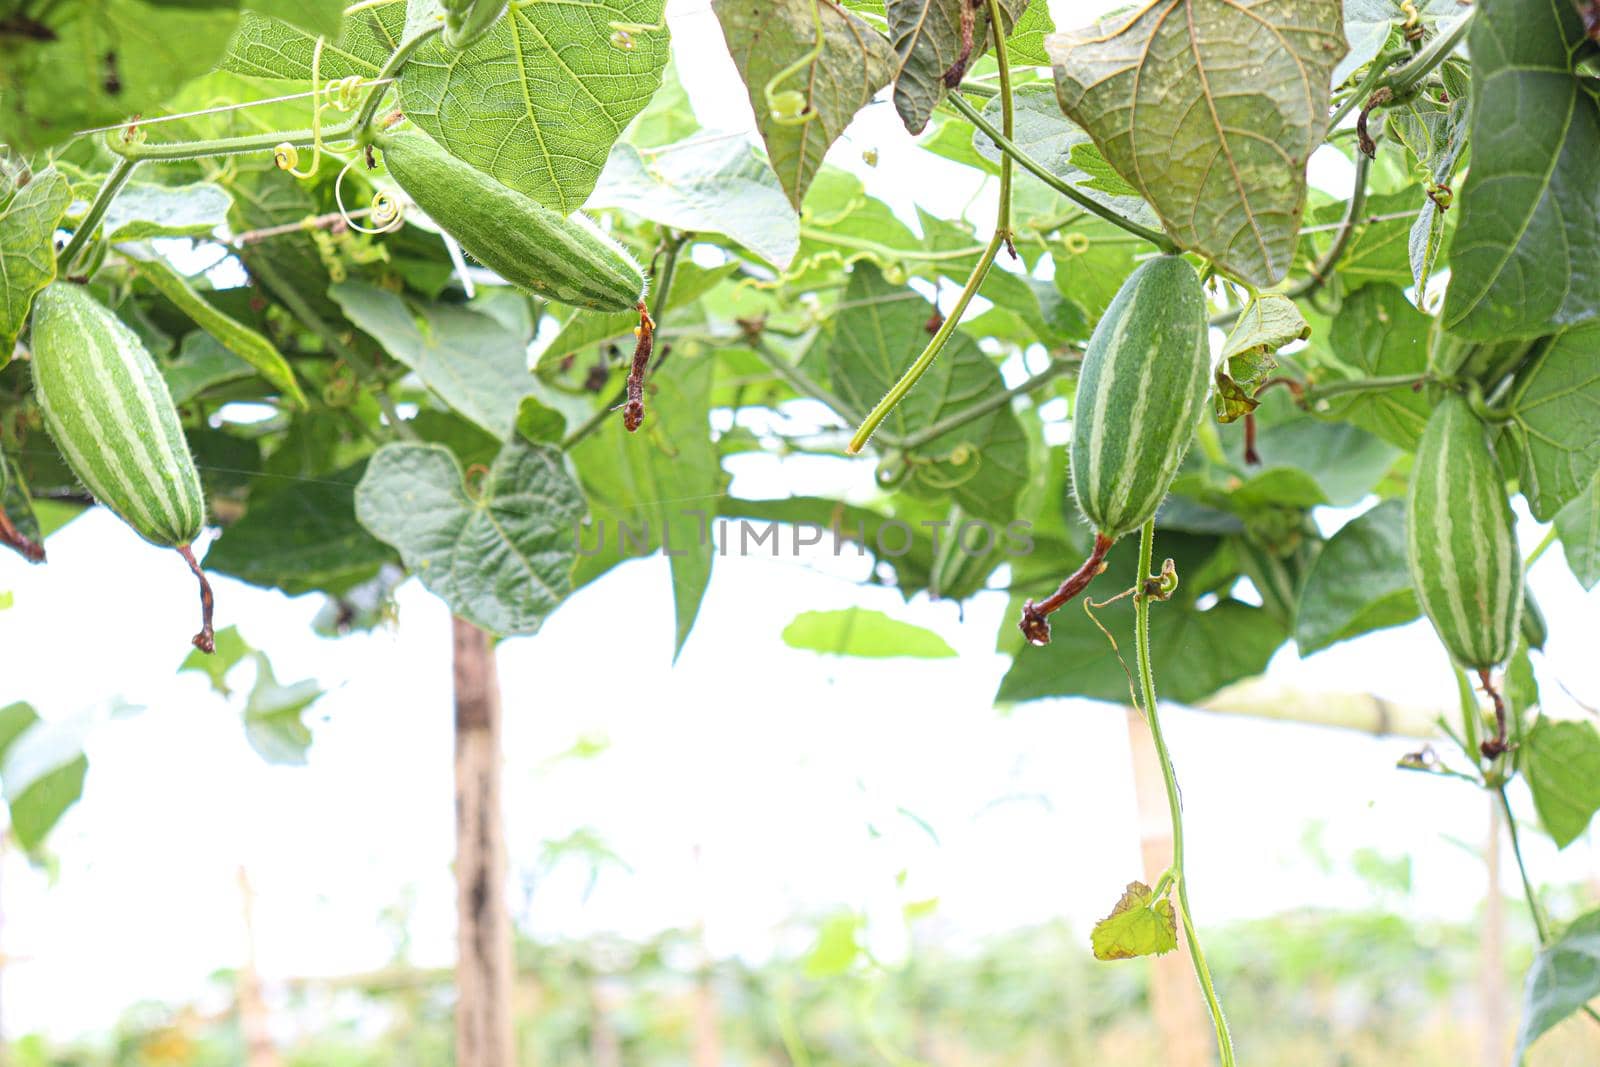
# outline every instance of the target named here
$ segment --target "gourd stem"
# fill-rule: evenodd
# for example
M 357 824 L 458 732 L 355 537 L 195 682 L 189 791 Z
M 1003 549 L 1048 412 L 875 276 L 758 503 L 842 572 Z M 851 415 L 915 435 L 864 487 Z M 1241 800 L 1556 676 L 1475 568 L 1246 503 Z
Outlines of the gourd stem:
M 128 159 L 120 159 L 97 193 L 94 200 L 58 258 L 63 274 L 71 276 L 71 268 L 100 224 L 112 202 L 129 180 L 138 162 Z
M 1234 1067 L 1235 1059 L 1228 1026 L 1192 920 L 1192 912 L 1187 895 L 1187 880 L 1184 870 L 1184 842 L 1181 799 L 1170 754 L 1161 729 L 1151 659 L 1149 628 L 1150 595 L 1146 585 L 1151 579 L 1155 525 L 1153 517 L 1145 523 L 1141 533 L 1137 579 L 1139 586 L 1134 598 L 1136 621 L 1136 651 L 1145 716 L 1159 760 L 1167 793 L 1173 836 L 1173 857 L 1170 872 L 1177 891 L 1179 911 L 1192 963 L 1214 1024 L 1222 1067 Z
M 1328 118 L 1327 127 L 1330 131 L 1338 127 L 1339 123 L 1353 110 L 1364 103 L 1383 80 L 1393 64 L 1411 53 L 1401 50 L 1391 50 L 1376 58 L 1371 64 L 1367 75 L 1362 81 Z
M 1010 155 L 1004 155 L 1000 164 L 999 194 L 995 232 L 975 265 L 950 313 L 923 351 L 862 422 L 847 445 L 846 454 L 857 455 L 893 409 L 899 404 L 931 366 L 950 338 L 1003 246 L 1015 251 L 1011 244 L 1011 193 L 1012 163 Z M 994 41 L 994 51 L 998 67 L 1003 131 L 998 136 L 1009 142 L 1014 126 L 1014 103 L 1000 0 L 986 0 Z M 962 104 L 958 93 L 951 93 L 950 100 Z
M 1384 81 L 1384 85 L 1393 91 L 1397 98 L 1404 97 L 1424 78 L 1449 57 L 1453 50 L 1466 37 L 1477 9 L 1468 9 L 1461 17 L 1459 22 L 1446 33 L 1437 35 L 1408 62 L 1396 70 Z
M 1014 142 L 1009 135 L 995 128 L 978 110 L 957 94 L 951 94 L 948 101 L 971 123 L 990 138 L 1002 152 L 1003 160 L 1013 160 L 1053 189 L 1070 199 L 1086 210 L 1108 222 L 1154 245 L 1163 252 L 1172 253 L 1178 251 L 1175 242 L 1164 234 L 1143 225 L 1102 204 L 1051 172 Z

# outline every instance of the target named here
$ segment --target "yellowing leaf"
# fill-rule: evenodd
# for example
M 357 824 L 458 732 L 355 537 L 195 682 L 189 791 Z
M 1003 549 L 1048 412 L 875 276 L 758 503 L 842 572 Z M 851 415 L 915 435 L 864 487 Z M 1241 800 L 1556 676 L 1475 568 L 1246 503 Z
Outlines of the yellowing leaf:
M 1217 389 L 1215 403 L 1218 421 L 1232 422 L 1258 407 L 1255 393 L 1277 365 L 1275 355 L 1278 349 L 1290 343 L 1310 337 L 1311 328 L 1292 299 L 1280 294 L 1266 294 L 1253 299 L 1241 314 L 1224 344 L 1221 361 L 1215 373 Z
M 1170 899 L 1164 897 L 1156 901 L 1151 887 L 1139 881 L 1129 883 L 1122 897 L 1109 915 L 1094 926 L 1091 937 L 1093 952 L 1098 960 L 1112 960 L 1164 954 L 1176 948 L 1176 919 Z
M 1325 133 L 1331 69 L 1346 52 L 1339 4 L 1318 0 L 1157 0 L 1082 29 L 1047 37 L 1061 108 L 1090 134 L 1109 163 L 1153 205 L 1168 232 L 1181 244 L 1212 259 L 1219 267 L 1260 288 L 1278 283 L 1289 271 L 1306 198 L 1305 163 Z

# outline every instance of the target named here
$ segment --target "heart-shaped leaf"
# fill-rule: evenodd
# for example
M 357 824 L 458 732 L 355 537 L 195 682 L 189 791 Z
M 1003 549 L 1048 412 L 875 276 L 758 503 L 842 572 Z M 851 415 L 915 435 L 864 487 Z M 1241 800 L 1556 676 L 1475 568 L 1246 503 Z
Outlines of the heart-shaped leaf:
M 408 568 L 457 615 L 497 634 L 533 634 L 568 594 L 576 554 L 575 525 L 585 509 L 583 497 L 555 448 L 531 445 L 514 436 L 494 460 L 475 495 L 469 494 L 456 456 L 440 445 L 387 444 L 373 456 L 355 495 L 357 519 L 375 536 L 397 548 Z

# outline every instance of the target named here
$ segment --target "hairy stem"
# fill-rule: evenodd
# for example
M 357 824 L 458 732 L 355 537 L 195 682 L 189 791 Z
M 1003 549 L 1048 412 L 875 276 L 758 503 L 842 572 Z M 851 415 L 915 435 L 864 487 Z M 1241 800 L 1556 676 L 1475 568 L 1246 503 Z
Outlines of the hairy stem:
M 110 173 L 58 259 L 63 274 L 70 275 L 72 266 L 85 247 L 104 217 L 112 202 L 129 180 L 138 162 L 121 158 Z
M 1044 370 L 1011 388 L 991 394 L 969 406 L 916 431 L 901 440 L 898 447 L 909 450 L 922 446 L 991 412 L 1006 406 L 1015 397 L 1030 394 L 1079 365 L 1081 361 L 1077 359 L 1052 358 L 1050 365 Z
M 1149 621 L 1150 596 L 1145 585 L 1151 573 L 1155 525 L 1153 518 L 1144 525 L 1141 533 L 1138 575 L 1140 587 L 1134 598 L 1136 618 L 1136 651 L 1145 715 L 1159 759 L 1167 794 L 1173 835 L 1173 859 L 1171 869 L 1177 892 L 1179 910 L 1193 966 L 1214 1024 L 1222 1067 L 1234 1067 L 1235 1059 L 1228 1026 L 1193 923 L 1192 912 L 1187 895 L 1187 880 L 1184 870 L 1184 841 L 1181 798 L 1170 754 L 1161 729 L 1150 650 Z
M 1013 160 L 1053 189 L 1072 200 L 1087 211 L 1168 253 L 1177 251 L 1177 246 L 1168 236 L 1134 221 L 1095 200 L 1047 169 L 1013 141 L 1009 133 L 997 129 L 975 108 L 958 94 L 951 94 L 947 99 L 965 118 L 990 138 L 1001 151 L 1003 162 Z
M 1477 8 L 1469 8 L 1456 25 L 1448 33 L 1437 35 L 1407 63 L 1400 67 L 1384 80 L 1384 85 L 1393 91 L 1396 97 L 1403 97 L 1414 89 L 1418 83 L 1449 57 L 1457 45 L 1467 36 Z

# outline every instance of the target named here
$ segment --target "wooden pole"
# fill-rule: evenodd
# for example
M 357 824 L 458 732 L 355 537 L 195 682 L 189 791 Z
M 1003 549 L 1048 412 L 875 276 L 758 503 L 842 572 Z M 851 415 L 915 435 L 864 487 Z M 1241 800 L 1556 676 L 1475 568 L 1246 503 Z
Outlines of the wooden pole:
M 1151 1007 L 1162 1042 L 1163 1067 L 1210 1067 L 1212 1061 L 1213 1031 L 1189 957 L 1186 943 L 1180 932 L 1178 950 L 1151 960 L 1150 989 Z M 1172 863 L 1173 838 L 1165 786 L 1156 749 L 1142 714 L 1130 707 L 1126 712 L 1134 778 L 1145 883 L 1153 885 Z
M 1481 1004 L 1479 1014 L 1483 1029 L 1481 1051 L 1481 1060 L 1485 1067 L 1499 1067 L 1506 1062 L 1506 1010 L 1504 984 L 1504 901 L 1500 887 L 1502 818 L 1498 798 L 1493 792 L 1486 794 L 1489 804 L 1489 816 L 1485 858 L 1487 870 L 1487 889 L 1480 938 L 1480 960 Z
M 513 979 L 512 933 L 506 883 L 508 863 L 501 804 L 501 707 L 494 653 L 488 633 L 459 618 L 453 620 L 455 712 L 455 775 L 457 830 L 456 865 L 458 924 L 456 1067 L 515 1067 L 512 1005 Z
M 246 868 L 241 865 L 237 871 L 237 880 L 241 896 L 242 920 L 245 942 L 244 958 L 236 976 L 236 997 L 241 1033 L 245 1046 L 247 1067 L 277 1067 L 280 1062 L 271 1038 L 268 1013 L 257 968 L 256 939 L 254 920 L 254 892 Z

